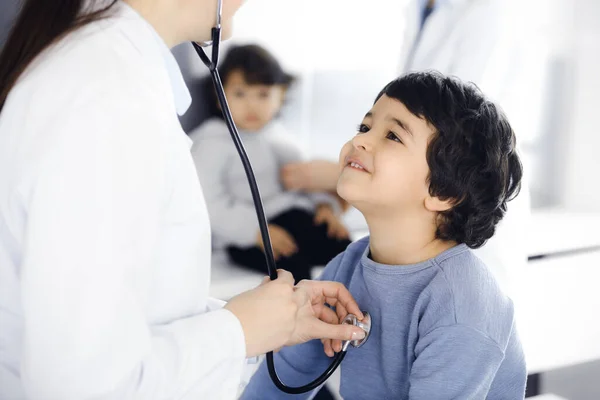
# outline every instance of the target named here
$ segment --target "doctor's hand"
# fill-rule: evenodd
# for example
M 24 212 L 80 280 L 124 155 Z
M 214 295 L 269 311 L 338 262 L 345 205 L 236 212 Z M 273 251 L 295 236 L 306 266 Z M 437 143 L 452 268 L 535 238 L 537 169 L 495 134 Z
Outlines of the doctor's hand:
M 336 314 L 325 303 L 339 307 L 362 318 L 359 308 L 349 292 L 342 284 L 333 282 L 302 281 L 295 288 L 292 273 L 278 269 L 278 279 L 271 281 L 267 279 L 258 287 L 235 297 L 224 307 L 237 317 L 241 324 L 245 337 L 247 357 L 252 357 L 286 346 L 302 343 L 314 339 L 330 338 L 344 340 L 358 339 L 364 332 L 359 328 L 347 325 L 338 325 Z
M 356 302 L 344 285 L 338 282 L 303 280 L 296 285 L 295 292 L 300 298 L 300 304 L 294 332 L 286 345 L 293 345 L 303 343 L 315 339 L 328 340 L 354 340 L 364 338 L 365 333 L 362 329 L 349 325 L 340 325 L 341 315 L 345 316 L 349 313 L 356 315 L 361 321 L 364 317 Z M 336 307 L 334 312 L 329 306 Z

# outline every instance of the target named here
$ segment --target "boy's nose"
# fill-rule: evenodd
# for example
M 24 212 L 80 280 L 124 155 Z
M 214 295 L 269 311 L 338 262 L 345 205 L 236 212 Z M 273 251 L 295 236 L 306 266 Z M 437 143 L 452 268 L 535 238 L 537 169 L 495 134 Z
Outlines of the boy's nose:
M 373 150 L 372 149 L 371 139 L 368 134 L 369 133 L 363 133 L 365 134 L 356 135 L 352 140 L 352 144 L 355 148 L 360 149 L 367 151 Z

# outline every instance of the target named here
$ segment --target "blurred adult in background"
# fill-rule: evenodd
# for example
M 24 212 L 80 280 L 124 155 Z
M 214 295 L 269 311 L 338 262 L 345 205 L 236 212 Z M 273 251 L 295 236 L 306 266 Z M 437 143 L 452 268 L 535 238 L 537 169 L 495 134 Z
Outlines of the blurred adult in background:
M 412 0 L 407 8 L 404 40 L 405 44 L 400 59 L 401 72 L 435 69 L 447 75 L 454 75 L 465 81 L 469 81 L 481 85 L 502 33 L 502 21 L 500 17 L 502 6 L 502 0 Z

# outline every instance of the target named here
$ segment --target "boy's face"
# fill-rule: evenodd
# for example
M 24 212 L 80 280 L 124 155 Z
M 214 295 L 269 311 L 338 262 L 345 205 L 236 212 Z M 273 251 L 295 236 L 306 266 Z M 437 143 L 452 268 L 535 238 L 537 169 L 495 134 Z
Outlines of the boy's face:
M 427 182 L 429 171 L 426 156 L 429 138 L 435 133 L 433 127 L 424 120 L 414 115 L 399 101 L 383 95 L 376 103 L 363 119 L 358 132 L 342 149 L 340 156 L 340 175 L 337 187 L 339 195 L 362 212 L 374 210 L 398 213 L 421 211 L 425 208 L 425 201 L 429 196 L 429 186 Z
M 246 81 L 243 74 L 240 70 L 233 70 L 226 78 L 226 83 L 224 88 L 228 103 L 230 107 L 234 121 L 240 129 L 248 131 L 256 131 L 261 129 L 273 119 L 279 111 L 283 103 L 285 92 L 285 88 L 281 85 L 265 85 L 259 84 L 253 85 L 249 85 Z

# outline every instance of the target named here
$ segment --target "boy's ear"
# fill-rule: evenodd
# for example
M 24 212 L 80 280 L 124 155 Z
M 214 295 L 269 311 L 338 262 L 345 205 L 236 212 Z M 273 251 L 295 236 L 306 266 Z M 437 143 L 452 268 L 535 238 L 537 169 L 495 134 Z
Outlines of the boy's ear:
M 455 204 L 455 199 L 447 199 L 443 200 L 438 197 L 431 196 L 427 196 L 424 201 L 424 205 L 427 210 L 433 212 L 441 212 L 446 211 L 452 208 Z

